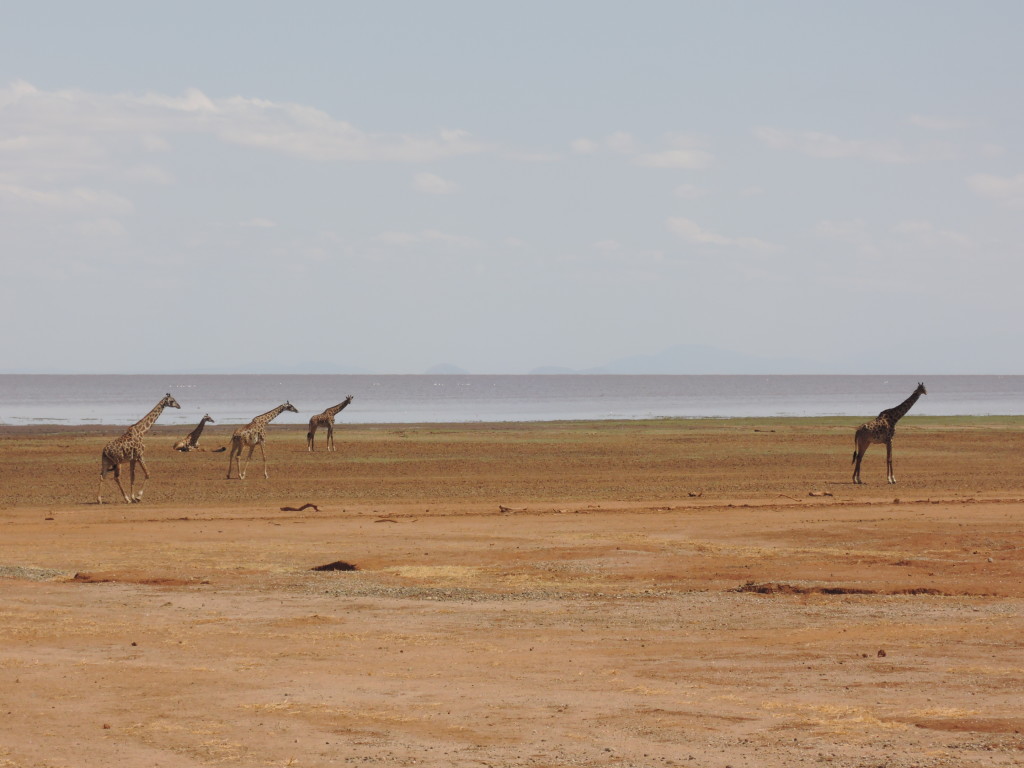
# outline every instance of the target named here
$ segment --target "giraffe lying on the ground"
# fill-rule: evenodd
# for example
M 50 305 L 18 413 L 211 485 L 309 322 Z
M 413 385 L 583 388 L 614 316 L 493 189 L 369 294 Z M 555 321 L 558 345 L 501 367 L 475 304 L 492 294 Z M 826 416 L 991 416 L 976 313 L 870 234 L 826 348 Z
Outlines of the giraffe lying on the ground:
M 265 478 L 269 478 L 264 446 L 266 434 L 266 425 L 284 411 L 299 413 L 295 407 L 287 402 L 266 413 L 256 417 L 248 424 L 235 430 L 231 440 L 227 478 L 230 479 L 232 462 L 235 462 L 238 472 L 238 479 L 244 479 L 247 466 L 252 456 L 255 447 L 259 445 L 263 459 Z M 245 466 L 240 465 L 240 456 L 243 446 L 248 446 L 249 449 Z
M 153 425 L 165 407 L 180 408 L 180 406 L 170 394 L 166 394 L 156 406 L 138 422 L 128 428 L 124 434 L 108 443 L 104 448 L 101 455 L 101 471 L 96 503 L 102 504 L 102 488 L 108 472 L 113 471 L 114 479 L 127 504 L 141 501 L 145 483 L 149 478 L 149 473 L 143 458 L 144 447 L 143 442 L 144 435 Z M 126 461 L 130 463 L 130 494 L 125 492 L 120 479 L 120 465 Z M 136 462 L 141 466 L 144 478 L 137 492 L 134 490 Z
M 173 445 L 173 450 L 187 452 L 195 450 L 200 451 L 205 451 L 205 449 L 200 447 L 198 442 L 206 423 L 215 423 L 209 414 L 205 414 L 196 427 L 190 434 Z
M 856 431 L 855 440 L 853 483 L 861 484 L 860 472 L 863 456 L 869 446 L 876 443 L 886 445 L 887 453 L 886 457 L 888 482 L 893 485 L 896 481 L 892 461 L 892 444 L 896 424 L 909 410 L 922 394 L 927 394 L 924 383 L 919 383 L 912 395 L 896 407 L 882 411 L 876 418 L 860 426 Z
M 309 429 L 307 435 L 307 451 L 314 451 L 314 436 L 319 426 L 326 426 L 327 431 L 326 448 L 329 451 L 336 450 L 334 443 L 334 421 L 336 414 L 352 402 L 353 396 L 349 395 L 345 400 L 338 404 L 327 409 L 321 413 L 311 418 L 309 422 Z

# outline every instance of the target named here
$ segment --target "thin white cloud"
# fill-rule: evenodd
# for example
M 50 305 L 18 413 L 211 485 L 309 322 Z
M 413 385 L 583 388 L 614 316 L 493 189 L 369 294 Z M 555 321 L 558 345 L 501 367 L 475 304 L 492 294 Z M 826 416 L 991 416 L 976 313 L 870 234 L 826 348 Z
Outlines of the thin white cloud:
M 590 245 L 593 249 L 604 252 L 612 252 L 620 250 L 622 244 L 617 241 L 610 239 L 598 241 Z
M 570 147 L 571 151 L 577 154 L 592 154 L 597 152 L 601 147 L 600 143 L 586 138 L 579 138 L 570 142 Z
M 140 95 L 99 93 L 79 90 L 43 91 L 21 81 L 0 89 L 0 119 L 4 124 L 8 142 L 35 137 L 69 140 L 85 137 L 102 145 L 106 152 L 118 150 L 129 136 L 134 144 L 150 151 L 167 151 L 168 137 L 177 134 L 202 134 L 228 143 L 292 155 L 318 161 L 357 162 L 373 161 L 418 163 L 485 151 L 486 146 L 462 130 L 442 130 L 433 135 L 366 132 L 319 109 L 304 105 L 241 97 L 213 98 L 194 88 L 179 96 L 156 93 Z
M 143 148 L 151 152 L 166 152 L 171 149 L 171 145 L 164 137 L 156 135 L 144 135 L 140 137 L 140 143 Z
M 165 169 L 158 166 L 147 164 L 142 164 L 126 168 L 122 175 L 131 182 L 144 183 L 162 185 L 168 185 L 173 183 L 174 179 L 173 175 Z
M 124 215 L 132 212 L 133 204 L 125 198 L 105 191 L 83 187 L 79 187 L 68 190 L 42 190 L 19 185 L 0 183 L 0 197 L 14 203 L 18 203 L 70 212 L 106 213 L 112 215 Z
M 277 222 L 270 219 L 259 217 L 254 217 L 240 223 L 240 226 L 246 228 L 252 228 L 265 229 L 277 227 Z
M 932 222 L 925 220 L 905 220 L 900 222 L 894 227 L 894 231 L 908 239 L 912 240 L 919 245 L 931 247 L 942 246 L 953 246 L 957 248 L 970 248 L 973 244 L 970 238 L 953 230 L 936 227 Z
M 682 217 L 670 217 L 666 222 L 668 230 L 685 241 L 696 244 L 729 247 L 736 247 L 749 250 L 766 251 L 776 251 L 778 247 L 761 239 L 748 237 L 735 237 L 724 235 L 706 230 L 690 219 Z
M 625 131 L 616 131 L 599 140 L 587 138 L 579 138 L 570 142 L 570 149 L 577 154 L 595 154 L 602 151 L 606 151 L 631 157 L 635 164 L 646 167 L 691 170 L 705 168 L 713 164 L 714 156 L 709 152 L 700 148 L 696 139 L 685 135 L 668 135 L 669 149 L 654 151 L 641 151 L 637 141 L 633 135 Z
M 991 174 L 975 174 L 967 178 L 968 187 L 977 195 L 984 198 L 996 201 L 1015 209 L 1024 208 L 1024 174 L 1008 177 L 999 176 Z
M 770 148 L 778 150 L 795 151 L 811 157 L 826 159 L 856 158 L 885 163 L 899 164 L 913 162 L 914 158 L 897 143 L 888 141 L 874 141 L 847 139 L 831 134 L 810 131 L 800 132 L 785 131 L 770 127 L 759 127 L 754 130 L 754 134 L 757 139 Z
M 660 152 L 638 154 L 635 161 L 638 165 L 655 168 L 696 170 L 709 167 L 713 161 L 713 155 L 705 151 L 697 149 L 673 149 Z
M 457 185 L 453 182 L 435 174 L 423 172 L 415 175 L 412 182 L 412 187 L 416 190 L 425 194 L 438 195 L 446 195 L 451 194 L 457 190 Z
M 632 154 L 636 152 L 636 144 L 632 135 L 627 132 L 621 131 L 613 133 L 606 137 L 604 142 L 606 147 L 610 150 L 622 154 Z
M 881 255 L 881 250 L 868 228 L 866 222 L 862 219 L 851 219 L 849 220 L 826 220 L 819 222 L 815 229 L 817 234 L 828 239 L 851 247 L 861 258 L 872 259 L 878 259 Z

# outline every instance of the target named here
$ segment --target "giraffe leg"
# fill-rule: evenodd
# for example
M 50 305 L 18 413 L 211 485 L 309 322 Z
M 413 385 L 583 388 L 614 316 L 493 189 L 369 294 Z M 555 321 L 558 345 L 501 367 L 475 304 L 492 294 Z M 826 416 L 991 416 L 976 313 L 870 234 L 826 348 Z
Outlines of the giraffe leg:
M 332 424 L 328 423 L 327 428 L 327 451 L 336 451 L 334 444 L 334 432 Z
M 862 459 L 870 443 L 868 440 L 865 440 L 858 434 L 855 439 L 855 450 L 853 458 L 855 464 L 852 481 L 855 484 L 862 484 L 860 475 Z
M 138 491 L 132 494 L 132 500 L 135 502 L 141 502 L 144 488 L 150 476 L 144 460 L 140 457 L 137 462 L 141 466 L 143 473 L 143 479 Z M 134 486 L 134 463 L 133 461 L 132 470 L 132 483 Z
M 111 468 L 106 460 L 107 459 L 101 459 L 101 470 L 97 494 L 97 504 L 103 504 L 102 495 L 102 491 L 106 481 L 106 477 L 107 473 Z
M 129 496 L 125 491 L 121 482 L 120 475 L 120 464 L 114 466 L 113 470 L 114 480 L 124 499 L 125 503 L 131 503 L 131 500 Z
M 229 464 L 227 472 L 227 479 L 231 479 L 231 473 L 232 463 L 234 463 L 239 472 L 239 479 L 241 479 L 240 462 L 241 444 L 233 438 L 230 450 L 229 459 Z
M 310 453 L 315 450 L 314 445 L 314 438 L 317 427 L 316 423 L 311 422 L 309 426 L 309 430 L 307 436 L 307 449 Z
M 268 467 L 266 459 L 264 445 L 262 441 L 259 444 L 261 455 L 263 459 L 265 479 L 269 479 Z
M 106 473 L 111 468 L 106 465 L 106 459 L 99 459 L 99 484 L 96 488 L 96 504 L 103 504 L 103 485 L 106 481 Z
M 892 459 L 892 442 L 888 441 L 886 444 L 887 454 L 886 458 L 887 472 L 887 479 L 890 484 L 895 484 L 896 480 L 894 474 Z
M 249 448 L 246 460 L 246 464 L 242 468 L 239 473 L 239 479 L 245 479 L 248 464 L 250 461 L 255 448 L 255 444 L 249 446 Z

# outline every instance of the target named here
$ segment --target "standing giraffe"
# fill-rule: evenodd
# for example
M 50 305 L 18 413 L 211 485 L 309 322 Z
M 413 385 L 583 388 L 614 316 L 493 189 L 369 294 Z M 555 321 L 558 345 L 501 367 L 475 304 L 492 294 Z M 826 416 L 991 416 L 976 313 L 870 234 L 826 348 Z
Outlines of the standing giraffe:
M 96 503 L 102 504 L 102 489 L 108 472 L 113 471 L 114 479 L 126 503 L 141 502 L 145 483 L 149 478 L 149 473 L 143 458 L 144 447 L 142 439 L 166 407 L 181 408 L 175 399 L 168 393 L 149 413 L 131 427 L 121 436 L 108 443 L 104 448 L 101 455 L 101 471 Z M 126 461 L 130 463 L 130 494 L 125 492 L 120 480 L 120 465 Z M 145 478 L 136 493 L 134 488 L 136 463 L 140 464 Z
M 173 450 L 184 452 L 188 452 L 194 450 L 202 451 L 206 450 L 198 446 L 198 442 L 206 423 L 216 423 L 207 412 L 202 418 L 196 428 L 191 432 L 186 437 L 174 444 Z
M 855 436 L 855 450 L 853 455 L 854 469 L 852 483 L 861 484 L 860 474 L 861 462 L 868 447 L 872 444 L 885 444 L 887 451 L 887 478 L 890 485 L 895 483 L 892 460 L 892 444 L 896 424 L 910 409 L 921 395 L 927 394 L 924 383 L 919 383 L 913 394 L 896 407 L 882 411 L 876 418 L 858 427 Z
M 345 400 L 340 403 L 325 410 L 321 413 L 311 418 L 309 422 L 309 430 L 307 434 L 307 451 L 314 451 L 314 436 L 319 426 L 326 426 L 327 431 L 326 450 L 331 451 L 336 451 L 334 443 L 334 420 L 336 415 L 353 401 L 353 396 L 349 395 Z
M 235 430 L 232 436 L 227 479 L 231 479 L 231 466 L 233 460 L 238 470 L 238 479 L 244 479 L 246 469 L 255 447 L 259 445 L 263 459 L 265 478 L 269 478 L 264 446 L 266 434 L 266 425 L 284 411 L 299 413 L 295 407 L 287 402 L 264 414 L 257 416 L 248 424 Z M 240 455 L 244 445 L 249 448 L 245 466 L 240 466 Z

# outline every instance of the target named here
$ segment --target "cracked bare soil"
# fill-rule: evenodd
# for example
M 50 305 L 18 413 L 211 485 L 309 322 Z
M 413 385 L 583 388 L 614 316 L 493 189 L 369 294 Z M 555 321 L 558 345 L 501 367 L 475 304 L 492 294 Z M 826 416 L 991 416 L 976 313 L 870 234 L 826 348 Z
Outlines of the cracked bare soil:
M 872 447 L 863 464 L 864 487 L 849 484 L 854 420 L 755 420 L 379 426 L 338 426 L 338 453 L 306 453 L 302 427 L 273 427 L 267 446 L 271 477 L 264 480 L 258 452 L 245 481 L 225 480 L 226 454 L 171 452 L 180 430 L 157 427 L 147 438 L 148 483 L 143 504 L 95 503 L 100 448 L 119 428 L 0 427 L 0 766 L 712 766 L 1012 766 L 1024 764 L 1024 494 L 1020 478 L 1024 423 L 1021 419 L 908 419 L 901 422 L 895 449 L 897 486 L 884 483 L 884 448 Z M 208 428 L 202 444 L 217 447 L 232 427 Z

